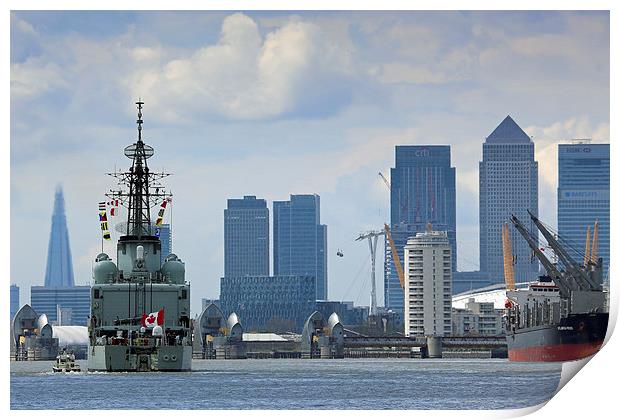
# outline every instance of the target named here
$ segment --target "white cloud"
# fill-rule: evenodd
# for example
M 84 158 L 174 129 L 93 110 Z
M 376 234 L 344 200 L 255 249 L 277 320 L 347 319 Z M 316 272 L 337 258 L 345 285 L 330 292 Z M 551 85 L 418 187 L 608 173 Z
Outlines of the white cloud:
M 32 58 L 23 63 L 11 63 L 11 95 L 12 99 L 21 99 L 27 97 L 34 97 L 56 89 L 69 87 L 69 83 L 66 77 L 65 71 L 55 63 L 49 62 L 45 62 L 36 58 Z
M 322 102 L 325 109 L 334 108 L 342 99 L 339 95 L 346 92 L 347 79 L 354 74 L 349 64 L 348 54 L 325 36 L 320 27 L 311 23 L 293 19 L 289 20 L 282 26 L 262 36 L 255 21 L 245 15 L 238 13 L 224 18 L 219 41 L 214 45 L 208 45 L 196 51 L 188 57 L 175 59 L 165 62 L 159 67 L 138 68 L 128 80 L 127 86 L 136 96 L 143 92 L 149 92 L 149 102 L 155 113 L 165 110 L 178 109 L 180 114 L 188 110 L 198 115 L 214 114 L 233 119 L 256 119 L 276 117 L 295 112 Z

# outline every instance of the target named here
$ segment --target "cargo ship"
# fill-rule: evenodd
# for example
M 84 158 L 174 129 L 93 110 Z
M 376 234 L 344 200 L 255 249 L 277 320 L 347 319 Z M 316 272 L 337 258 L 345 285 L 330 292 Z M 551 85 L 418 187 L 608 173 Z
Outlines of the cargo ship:
M 142 102 L 138 100 L 138 140 L 124 149 L 124 155 L 132 161 L 128 171 L 110 173 L 117 181 L 118 189 L 110 189 L 106 196 L 114 206 L 127 209 L 127 220 L 117 226 L 122 234 L 117 241 L 116 264 L 103 250 L 103 240 L 111 240 L 108 225 L 106 202 L 100 203 L 99 214 L 102 233 L 102 252 L 96 257 L 93 267 L 94 284 L 91 288 L 91 308 L 88 327 L 89 341 L 87 367 L 89 371 L 191 371 L 192 337 L 190 314 L 190 286 L 185 280 L 185 264 L 174 254 L 163 256 L 158 230 L 162 223 L 166 204 L 172 199 L 159 181 L 170 174 L 151 172 L 146 161 L 154 155 L 154 149 L 142 141 Z M 151 222 L 151 208 L 160 206 L 155 223 Z
M 603 289 L 602 275 L 603 259 L 596 257 L 597 231 L 598 223 L 594 224 L 594 236 L 590 247 L 589 228 L 583 264 L 577 263 L 566 251 L 558 235 L 552 233 L 537 217 L 528 212 L 530 217 L 561 264 L 551 261 L 539 246 L 538 241 L 513 214 L 511 218 L 512 223 L 531 248 L 532 252 L 541 263 L 547 273 L 526 289 L 516 290 L 510 262 L 511 257 L 508 235 L 508 224 L 504 229 L 504 261 L 507 286 L 506 315 L 508 357 L 510 361 L 531 362 L 561 362 L 581 359 L 593 355 L 601 348 L 606 334 L 609 316 L 607 294 Z

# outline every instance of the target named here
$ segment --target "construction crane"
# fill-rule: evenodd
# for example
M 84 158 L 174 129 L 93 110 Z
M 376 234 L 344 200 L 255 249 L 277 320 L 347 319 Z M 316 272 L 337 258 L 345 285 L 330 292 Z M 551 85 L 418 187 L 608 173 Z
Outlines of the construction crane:
M 376 255 L 377 242 L 379 237 L 385 235 L 385 231 L 369 231 L 365 233 L 360 234 L 356 241 L 360 241 L 365 239 L 369 239 L 368 240 L 371 256 L 371 300 L 370 315 L 372 316 L 377 315 L 376 285 L 375 277 Z
M 388 224 L 384 224 L 384 231 L 390 247 L 393 260 L 397 273 L 401 287 L 404 291 L 405 280 L 404 279 L 404 273 L 400 259 L 399 255 L 392 237 L 390 229 Z M 378 174 L 383 181 L 387 187 L 390 192 L 391 190 L 391 184 L 380 171 Z
M 504 258 L 504 272 L 506 287 L 507 290 L 511 291 L 515 290 L 514 262 L 509 232 L 509 227 L 508 223 L 504 223 L 502 227 L 503 256 Z
M 378 174 L 386 185 L 389 191 L 390 190 L 391 192 L 391 184 L 389 182 L 381 172 L 378 173 Z
M 400 283 L 402 289 L 404 289 L 405 283 L 404 277 L 404 273 L 398 252 L 397 251 L 395 244 L 393 240 L 389 226 L 386 224 L 384 224 L 384 228 L 385 232 L 391 251 L 394 264 L 396 268 L 397 273 Z

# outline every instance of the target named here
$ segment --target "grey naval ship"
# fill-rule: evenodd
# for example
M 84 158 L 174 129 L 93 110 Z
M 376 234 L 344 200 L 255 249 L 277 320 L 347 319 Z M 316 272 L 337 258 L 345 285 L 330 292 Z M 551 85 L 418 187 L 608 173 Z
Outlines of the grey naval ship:
M 161 241 L 156 233 L 157 225 L 161 223 L 160 217 L 155 224 L 151 224 L 151 209 L 170 198 L 159 181 L 170 174 L 150 172 L 146 161 L 154 155 L 154 149 L 142 141 L 142 102 L 138 100 L 137 141 L 124 149 L 124 153 L 132 162 L 128 171 L 109 173 L 118 183 L 118 190 L 110 189 L 106 196 L 127 209 L 127 220 L 119 225 L 122 233 L 117 242 L 116 264 L 103 252 L 96 257 L 93 269 L 94 284 L 91 289 L 91 310 L 88 329 L 89 335 L 88 360 L 87 367 L 89 371 L 191 371 L 192 342 L 190 314 L 190 285 L 185 280 L 184 263 L 174 254 L 161 256 Z

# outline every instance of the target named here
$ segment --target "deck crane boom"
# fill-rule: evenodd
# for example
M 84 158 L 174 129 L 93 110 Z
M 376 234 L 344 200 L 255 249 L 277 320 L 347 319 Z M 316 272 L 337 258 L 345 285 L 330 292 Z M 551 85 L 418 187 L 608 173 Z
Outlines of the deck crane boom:
M 514 263 L 511 244 L 510 242 L 509 227 L 508 223 L 505 223 L 502 227 L 503 256 L 504 258 L 504 273 L 506 286 L 507 290 L 515 290 Z
M 543 235 L 549 245 L 565 266 L 565 270 L 569 275 L 578 285 L 580 290 L 595 290 L 600 289 L 600 285 L 590 276 L 586 274 L 584 269 L 578 266 L 574 260 L 542 223 L 541 221 L 528 210 L 528 214 L 538 229 Z
M 516 216 L 512 215 L 509 219 L 528 244 L 531 249 L 544 267 L 548 274 L 559 288 L 560 295 L 565 298 L 569 298 L 571 288 L 569 284 L 564 280 L 561 273 L 557 268 L 538 247 L 537 241 L 530 234 L 522 223 Z

